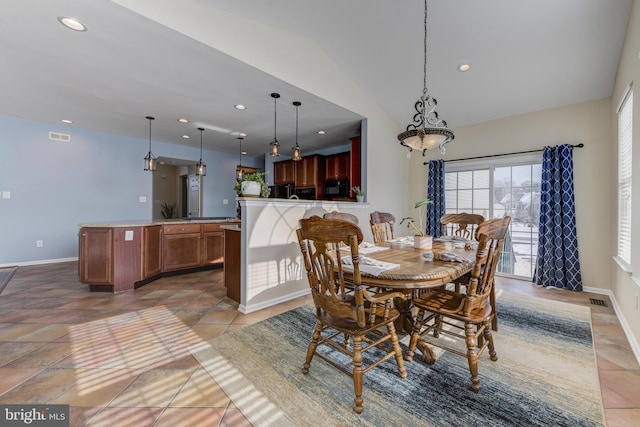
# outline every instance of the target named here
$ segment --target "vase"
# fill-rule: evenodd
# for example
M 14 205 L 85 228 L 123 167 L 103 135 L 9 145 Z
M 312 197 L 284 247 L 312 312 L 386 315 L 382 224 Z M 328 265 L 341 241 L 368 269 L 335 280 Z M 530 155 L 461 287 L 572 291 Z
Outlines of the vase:
M 242 197 L 259 197 L 261 192 L 261 183 L 254 181 L 243 181 L 241 184 Z
M 356 200 L 359 204 L 360 203 L 364 202 L 364 195 L 356 195 Z
M 433 236 L 423 236 L 415 235 L 414 238 L 414 247 L 420 249 L 430 249 L 432 248 Z

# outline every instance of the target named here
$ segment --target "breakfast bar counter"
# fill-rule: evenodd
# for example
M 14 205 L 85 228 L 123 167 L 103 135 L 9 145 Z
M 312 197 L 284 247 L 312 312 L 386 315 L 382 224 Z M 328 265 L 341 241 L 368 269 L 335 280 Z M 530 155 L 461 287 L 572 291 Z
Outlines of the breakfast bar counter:
M 132 290 L 168 274 L 175 274 L 209 268 L 222 267 L 224 260 L 224 233 L 222 227 L 239 224 L 238 220 L 227 218 L 213 219 L 168 220 L 152 221 L 117 221 L 106 223 L 90 223 L 80 224 L 79 239 L 79 282 L 88 284 L 91 291 L 119 292 Z

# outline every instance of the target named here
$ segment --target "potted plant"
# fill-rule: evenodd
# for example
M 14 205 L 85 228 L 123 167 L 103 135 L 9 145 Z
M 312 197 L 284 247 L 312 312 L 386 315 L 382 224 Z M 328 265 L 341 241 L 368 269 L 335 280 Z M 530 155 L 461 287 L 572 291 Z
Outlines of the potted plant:
M 364 193 L 360 187 L 361 186 L 354 186 L 353 188 L 352 186 L 352 191 L 356 194 L 356 198 L 357 202 L 363 202 L 364 200 Z
M 266 198 L 269 196 L 270 190 L 264 180 L 264 175 L 268 172 L 255 172 L 253 173 L 245 174 L 242 179 L 237 181 L 234 188 L 238 196 L 247 197 L 261 197 Z
M 161 214 L 164 219 L 172 219 L 175 217 L 176 211 L 176 207 L 177 209 L 176 203 L 170 204 L 172 203 L 163 202 L 161 205 Z
M 414 208 L 418 210 L 418 218 L 417 222 L 413 217 L 406 217 L 401 220 L 400 224 L 407 222 L 407 227 L 413 231 L 414 235 L 414 247 L 424 249 L 430 249 L 432 246 L 432 236 L 426 235 L 425 229 L 426 229 L 425 221 L 426 215 L 426 206 L 433 201 L 426 199 L 416 202 Z

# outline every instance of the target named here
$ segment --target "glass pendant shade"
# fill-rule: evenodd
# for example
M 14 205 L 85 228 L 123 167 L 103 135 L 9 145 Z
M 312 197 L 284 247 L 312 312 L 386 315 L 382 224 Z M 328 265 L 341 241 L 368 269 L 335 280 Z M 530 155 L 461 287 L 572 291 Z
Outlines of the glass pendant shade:
M 145 116 L 149 121 L 149 151 L 147 155 L 144 159 L 144 170 L 152 172 L 156 170 L 156 158 L 153 154 L 151 150 L 151 122 L 156 119 L 151 116 Z
M 200 140 L 200 158 L 198 162 L 196 164 L 196 169 L 195 174 L 198 176 L 206 176 L 206 166 L 202 161 L 203 139 L 203 134 L 204 128 L 199 127 L 198 130 L 199 130 L 201 135 Z
M 454 139 L 454 134 L 449 128 L 448 130 L 446 121 L 440 119 L 436 110 L 437 104 L 437 100 L 427 94 L 426 77 L 427 51 L 427 0 L 424 0 L 424 42 L 423 46 L 424 50 L 423 75 L 423 93 L 414 106 L 416 113 L 413 118 L 413 123 L 409 124 L 404 132 L 400 133 L 397 137 L 401 145 L 409 148 L 409 152 L 414 150 L 421 151 L 424 157 L 427 150 L 440 146 L 441 153 L 444 154 L 445 150 L 444 145 Z
M 271 93 L 270 97 L 271 96 L 274 100 L 274 140 L 270 144 L 270 156 L 275 157 L 280 156 L 279 149 L 280 144 L 278 142 L 276 133 L 277 121 L 277 100 L 281 95 L 277 93 Z
M 293 152 L 292 160 L 295 161 L 299 161 L 303 159 L 300 155 L 300 148 L 298 144 L 298 107 L 301 106 L 301 102 L 297 101 L 293 102 L 293 104 L 296 108 L 296 127 L 295 146 L 292 148 Z

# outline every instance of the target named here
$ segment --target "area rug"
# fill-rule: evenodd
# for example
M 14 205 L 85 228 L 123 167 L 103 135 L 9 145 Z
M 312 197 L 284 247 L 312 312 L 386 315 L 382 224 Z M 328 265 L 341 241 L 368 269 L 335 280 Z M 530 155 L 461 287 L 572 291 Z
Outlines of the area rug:
M 19 267 L 4 267 L 0 268 L 0 293 L 2 292 L 5 287 L 6 287 L 18 268 Z
M 395 362 L 392 358 L 364 375 L 364 412 L 359 415 L 353 412 L 353 380 L 318 358 L 314 359 L 306 376 L 301 371 L 314 322 L 312 306 L 304 306 L 190 348 L 193 354 L 230 397 L 235 404 L 255 426 L 416 426 L 480 425 L 485 426 L 604 426 L 604 420 L 595 353 L 593 345 L 589 308 L 504 292 L 498 299 L 499 331 L 494 333 L 499 360 L 491 363 L 487 352 L 480 357 L 479 368 L 482 389 L 476 394 L 469 389 L 469 373 L 466 359 L 449 353 L 440 354 L 434 365 L 426 365 L 417 352 L 413 362 L 405 363 L 409 376 L 405 379 L 398 377 Z M 406 336 L 402 341 L 404 352 L 408 341 Z

